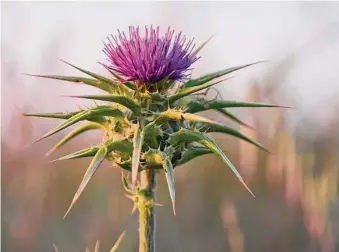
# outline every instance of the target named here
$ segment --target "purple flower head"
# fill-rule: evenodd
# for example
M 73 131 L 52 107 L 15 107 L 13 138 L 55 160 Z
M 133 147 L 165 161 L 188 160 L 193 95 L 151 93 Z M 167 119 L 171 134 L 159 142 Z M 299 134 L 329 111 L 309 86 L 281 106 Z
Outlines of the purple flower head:
M 199 59 L 193 51 L 194 47 L 193 40 L 187 41 L 180 31 L 173 39 L 174 31 L 169 28 L 162 37 L 159 33 L 159 26 L 155 29 L 151 27 L 149 30 L 146 26 L 144 37 L 140 37 L 139 27 L 129 27 L 129 38 L 118 30 L 118 36 L 112 36 L 108 39 L 109 43 L 105 44 L 104 52 L 108 57 L 110 64 L 107 68 L 127 78 L 128 81 L 138 81 L 142 83 L 150 83 L 157 82 L 166 78 L 169 80 L 183 80 L 188 76 L 187 72 L 192 64 Z

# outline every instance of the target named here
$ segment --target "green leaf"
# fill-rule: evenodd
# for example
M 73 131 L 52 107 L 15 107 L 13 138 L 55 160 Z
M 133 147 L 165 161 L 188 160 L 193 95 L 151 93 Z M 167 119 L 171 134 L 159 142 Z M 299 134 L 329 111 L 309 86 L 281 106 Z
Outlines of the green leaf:
M 86 131 L 96 129 L 104 129 L 104 127 L 100 124 L 93 122 L 89 122 L 76 128 L 68 134 L 63 138 L 47 152 L 46 156 L 48 156 L 58 148 L 59 148 L 66 143 L 78 135 Z
M 129 140 L 125 139 L 120 139 L 118 140 L 110 140 L 106 141 L 105 146 L 107 146 L 107 153 L 109 153 L 113 151 L 118 151 L 124 153 L 132 154 L 133 146 L 133 145 Z M 101 146 L 95 146 L 93 147 L 84 149 L 62 157 L 52 161 L 50 162 L 80 158 L 87 157 L 91 157 L 95 156 L 100 147 Z
M 134 186 L 136 182 L 139 168 L 140 158 L 143 142 L 143 136 L 145 135 L 141 134 L 141 132 L 140 125 L 138 124 L 136 129 L 133 141 L 133 145 L 132 164 L 132 185 Z
M 254 196 L 253 192 L 248 187 L 243 179 L 240 174 L 231 162 L 217 144 L 211 139 L 205 136 L 207 138 L 198 142 L 210 149 L 216 154 L 221 157 L 225 164 L 229 166 L 229 167 L 236 176 L 238 179 L 242 184 L 248 191 L 250 193 Z
M 120 162 L 115 162 L 115 165 L 116 163 L 119 167 L 128 171 L 131 171 L 132 164 L 131 159 L 128 160 Z
M 86 120 L 87 117 L 88 119 L 88 111 L 83 111 L 75 115 L 68 119 L 64 122 L 59 125 L 42 136 L 35 141 L 36 142 L 37 142 L 60 131 L 82 120 Z
M 83 69 L 74 65 L 63 60 L 61 60 L 61 61 L 70 66 L 96 79 L 101 81 L 112 85 L 113 86 L 114 86 L 118 83 L 113 82 L 112 80 L 105 77 L 89 71 Z
M 180 111 L 174 110 L 168 109 L 170 110 L 167 110 L 158 114 L 157 115 L 156 123 L 159 124 L 161 124 L 169 120 L 176 120 L 176 121 L 180 120 L 184 120 L 190 122 L 196 122 L 216 124 L 218 123 L 207 118 L 189 113 L 184 113 Z
M 186 98 L 187 99 L 180 99 L 179 104 L 175 105 L 178 106 L 186 108 L 184 110 L 189 113 L 195 113 L 202 111 L 201 108 L 204 106 L 200 106 L 204 104 L 204 102 L 207 102 L 208 101 L 203 98 L 193 99 L 195 100 L 191 101 Z M 220 113 L 227 117 L 231 120 L 244 126 L 250 128 L 254 128 L 242 121 L 234 115 L 225 109 L 221 108 L 219 109 L 213 109 L 216 111 L 219 113 Z M 198 103 L 198 105 L 195 104 Z
M 214 125 L 208 124 L 210 125 L 205 125 L 199 128 L 200 131 L 203 132 L 207 133 L 212 132 L 224 133 L 241 139 L 254 145 L 263 150 L 267 152 L 269 152 L 266 148 L 259 143 L 244 135 L 238 131 L 224 125 L 220 125 L 212 124 Z
M 185 112 L 194 113 L 195 113 L 212 109 L 232 108 L 239 107 L 263 107 L 270 108 L 268 107 L 274 108 L 272 107 L 279 108 L 290 108 L 286 106 L 282 106 L 274 104 L 257 103 L 251 102 L 234 101 L 222 100 L 212 100 L 208 101 L 204 100 L 192 100 L 187 103 L 186 107 Z
M 113 77 L 114 77 L 118 80 L 120 81 L 125 79 L 122 78 L 122 77 L 112 71 L 109 67 L 102 63 L 98 62 L 98 63 L 104 67 L 109 73 L 113 75 Z
M 137 115 L 140 115 L 141 111 L 141 107 L 131 99 L 125 96 L 107 95 L 87 95 L 85 96 L 70 96 L 68 97 L 80 98 L 97 100 L 106 101 L 117 103 L 124 106 L 129 109 L 134 113 Z
M 176 215 L 175 206 L 175 194 L 174 175 L 174 171 L 170 158 L 164 154 L 163 166 L 165 173 L 168 186 L 169 190 L 170 197 L 172 202 L 173 210 L 174 215 Z
M 208 74 L 196 79 L 193 79 L 189 80 L 181 86 L 181 89 L 185 89 L 202 85 L 212 80 L 223 76 L 236 71 L 250 66 L 256 64 L 263 62 L 264 61 L 259 61 L 261 62 L 257 62 L 240 66 L 234 67 L 229 68 L 224 70 L 219 71 L 209 74 Z
M 83 120 L 87 120 L 94 117 L 101 116 L 123 117 L 124 117 L 124 114 L 118 109 L 114 108 L 110 106 L 98 106 L 92 109 L 82 111 L 76 114 L 68 119 L 67 120 L 56 127 L 42 136 L 37 140 L 35 141 L 37 142 L 60 131 L 78 122 Z
M 234 115 L 225 109 L 221 108 L 222 109 L 216 109 L 214 110 L 220 113 L 237 123 L 248 128 L 253 129 L 253 127 L 244 122 Z
M 76 66 L 65 61 L 61 60 L 63 62 L 86 74 L 96 79 L 101 81 L 101 82 L 109 84 L 111 87 L 110 93 L 112 93 L 112 90 L 115 94 L 117 92 L 126 94 L 130 94 L 131 92 L 132 91 L 123 84 L 124 83 L 119 83 L 112 81 L 112 80 L 105 77 L 91 72 L 80 68 Z
M 78 189 L 73 199 L 71 204 L 66 213 L 64 216 L 64 219 L 68 214 L 71 209 L 76 202 L 86 186 L 94 174 L 97 169 L 103 161 L 105 158 L 107 154 L 107 146 L 104 145 L 99 148 L 99 149 L 88 168 Z
M 148 145 L 151 148 L 157 148 L 158 146 L 158 142 L 157 137 L 163 135 L 163 131 L 162 131 L 160 126 L 156 125 L 154 121 L 145 126 L 142 133 L 144 137 L 144 143 Z
M 186 129 L 181 129 L 181 130 L 171 135 L 169 141 L 173 146 L 178 145 L 182 143 L 192 142 L 195 141 L 203 145 L 219 156 L 221 157 L 224 162 L 232 171 L 247 190 L 254 196 L 254 195 L 244 181 L 240 174 L 216 143 L 210 138 L 206 135 L 200 132 L 191 131 Z
M 120 84 L 123 85 L 134 91 L 137 90 L 137 86 L 133 83 L 131 82 L 125 81 Z
M 33 113 L 23 114 L 24 116 L 35 117 L 51 118 L 60 119 L 68 119 L 77 114 L 85 110 L 81 110 L 79 111 L 72 112 L 66 113 L 61 112 L 51 113 Z
M 99 149 L 99 147 L 90 147 L 92 148 L 87 148 L 67 155 L 60 158 L 56 159 L 52 161 L 49 162 L 51 162 L 74 159 L 86 157 L 91 157 L 95 156 L 97 152 Z
M 49 75 L 39 75 L 25 74 L 27 75 L 35 77 L 45 78 L 59 80 L 71 82 L 76 83 L 82 83 L 90 86 L 95 87 L 107 92 L 111 93 L 113 89 L 113 87 L 109 84 L 106 82 L 101 81 L 99 80 L 82 77 L 70 76 Z
M 179 166 L 184 164 L 192 160 L 197 157 L 207 154 L 209 154 L 214 153 L 209 149 L 204 147 L 194 146 L 190 146 L 182 152 L 182 155 L 181 159 L 177 160 L 175 163 L 176 166 Z
M 138 124 L 136 128 L 135 133 L 133 140 L 133 145 L 132 164 L 132 185 L 134 186 L 137 179 L 137 175 L 139 170 L 140 159 L 143 143 L 144 145 L 144 140 L 146 136 L 150 134 L 155 125 L 153 121 L 147 125 L 141 130 L 140 124 Z
M 108 152 L 117 151 L 124 153 L 132 154 L 133 149 L 133 145 L 132 142 L 127 139 L 116 139 L 114 140 L 108 140 L 105 144 L 107 147 L 108 148 Z
M 191 94 L 202 90 L 213 86 L 220 83 L 225 80 L 227 80 L 228 79 L 225 79 L 217 81 L 211 83 L 207 83 L 202 85 L 196 86 L 188 87 L 184 89 L 180 90 L 175 94 L 169 97 L 168 98 L 168 103 L 171 104 L 176 101 Z
M 100 81 L 100 82 L 108 84 L 109 86 L 110 87 L 108 92 L 110 93 L 114 92 L 126 93 L 130 93 L 130 90 L 125 86 L 121 83 L 114 82 L 114 81 L 105 77 L 89 71 L 83 69 L 74 65 L 63 60 L 61 60 L 61 61 L 86 74 Z
M 184 143 L 188 143 L 196 141 L 198 142 L 204 135 L 202 135 L 202 133 L 189 130 L 182 128 L 180 130 L 170 135 L 168 142 L 174 147 L 176 147 Z

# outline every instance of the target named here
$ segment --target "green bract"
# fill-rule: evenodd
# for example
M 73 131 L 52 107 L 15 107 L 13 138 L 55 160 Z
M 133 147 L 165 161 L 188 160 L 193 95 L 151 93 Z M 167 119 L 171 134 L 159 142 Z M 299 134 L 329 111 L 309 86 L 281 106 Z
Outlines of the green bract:
M 63 160 L 87 157 L 93 158 L 66 214 L 68 213 L 101 163 L 106 159 L 125 170 L 131 172 L 132 182 L 123 181 L 125 188 L 136 188 L 138 173 L 145 169 L 156 169 L 165 174 L 168 183 L 169 193 L 174 206 L 175 202 L 174 171 L 181 165 L 199 156 L 212 153 L 218 155 L 232 171 L 248 191 L 252 194 L 239 173 L 215 141 L 208 136 L 208 132 L 216 132 L 233 136 L 266 150 L 262 145 L 240 133 L 239 131 L 198 115 L 196 113 L 209 110 L 217 111 L 239 124 L 245 124 L 226 109 L 234 107 L 281 107 L 277 105 L 232 101 L 208 100 L 195 97 L 190 95 L 211 87 L 221 82 L 220 77 L 225 77 L 233 72 L 252 65 L 248 64 L 223 70 L 194 79 L 188 80 L 177 87 L 175 82 L 164 79 L 160 82 L 152 84 L 154 88 L 145 88 L 133 82 L 123 82 L 121 77 L 110 71 L 111 79 L 101 76 L 67 63 L 71 66 L 88 75 L 90 78 L 67 76 L 34 75 L 34 76 L 86 84 L 101 89 L 108 94 L 75 96 L 79 98 L 106 101 L 108 105 L 97 105 L 91 108 L 68 113 L 25 114 L 29 116 L 64 119 L 62 123 L 42 136 L 38 140 L 48 137 L 77 123 L 82 123 L 57 143 L 48 153 L 49 154 L 76 136 L 93 129 L 102 131 L 104 138 L 103 142 L 94 147 L 84 149 L 57 159 Z

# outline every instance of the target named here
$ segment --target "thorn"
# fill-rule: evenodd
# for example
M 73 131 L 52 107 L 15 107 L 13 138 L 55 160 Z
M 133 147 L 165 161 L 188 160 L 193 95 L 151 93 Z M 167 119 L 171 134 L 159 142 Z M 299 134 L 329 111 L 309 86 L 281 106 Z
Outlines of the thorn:
M 63 219 L 65 219 L 70 211 L 70 207 L 66 212 L 63 217 Z
M 97 239 L 94 252 L 99 252 L 100 245 L 100 241 L 98 240 Z
M 281 108 L 295 109 L 297 109 L 297 107 L 287 106 L 278 106 Z
M 23 73 L 21 74 L 32 77 L 44 77 L 41 75 L 33 74 Z
M 78 96 L 64 95 L 60 95 L 60 97 L 71 98 L 80 98 Z
M 175 202 L 176 201 L 172 201 L 173 213 L 175 217 L 176 215 Z
M 51 155 L 55 150 L 57 148 L 51 148 L 45 155 L 45 157 L 47 157 Z
M 255 198 L 255 195 L 254 194 L 246 184 L 242 178 L 239 178 L 240 181 L 250 194 Z
M 126 233 L 126 230 L 124 230 L 118 238 L 111 250 L 111 252 L 115 252 L 119 246 Z
M 208 126 L 203 133 L 205 133 L 203 134 L 207 133 L 211 126 Z M 202 127 L 203 129 L 203 126 Z
M 60 252 L 59 251 L 55 244 L 53 244 L 54 249 L 56 252 Z
M 53 163 L 57 161 L 61 161 L 63 159 L 56 159 L 48 161 L 48 163 Z
M 266 152 L 271 155 L 276 155 L 276 153 L 269 150 L 265 148 Z
M 203 50 L 203 48 L 215 35 L 215 34 L 211 36 L 197 48 L 192 54 L 194 56 L 196 56 L 199 52 L 202 48 Z
M 154 203 L 155 206 L 161 207 L 165 206 L 163 204 L 159 203 L 155 202 L 157 203 Z
M 137 206 L 135 203 L 131 211 L 131 215 L 132 215 L 136 212 L 137 208 Z
M 18 108 L 16 104 L 15 104 L 13 105 L 16 110 L 17 110 L 20 115 L 21 116 L 25 116 L 26 114 L 21 111 L 19 107 Z
M 137 179 L 136 184 L 136 185 L 138 189 L 141 185 L 140 181 L 138 180 Z
M 134 202 L 134 196 L 133 196 L 126 194 L 125 195 L 126 197 Z
M 64 60 L 60 58 L 57 58 L 57 59 L 66 64 L 72 66 L 72 64 L 67 62 Z
M 65 219 L 69 213 L 76 201 L 73 199 L 71 204 L 70 205 L 68 209 L 63 217 L 63 219 Z
M 244 122 L 240 122 L 242 123 L 238 123 L 241 125 L 248 128 L 248 129 L 252 130 L 256 130 L 256 128 L 255 127 L 248 124 Z
M 32 145 L 44 139 L 46 137 L 44 135 L 40 137 L 31 143 L 31 145 Z

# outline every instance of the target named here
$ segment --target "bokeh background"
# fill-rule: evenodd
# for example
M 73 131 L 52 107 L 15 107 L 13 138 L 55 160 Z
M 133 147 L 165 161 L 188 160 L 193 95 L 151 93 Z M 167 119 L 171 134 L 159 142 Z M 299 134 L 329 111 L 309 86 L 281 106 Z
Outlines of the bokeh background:
M 57 124 L 59 120 L 22 117 L 23 112 L 62 112 L 90 104 L 84 101 L 67 98 L 61 96 L 100 92 L 90 87 L 29 77 L 22 73 L 73 75 L 80 73 L 59 61 L 60 58 L 91 71 L 107 74 L 97 62 L 104 62 L 103 43 L 107 36 L 119 29 L 127 31 L 129 25 L 159 25 L 165 28 L 169 25 L 195 39 L 198 44 L 215 35 L 201 53 L 201 58 L 194 66 L 193 77 L 232 66 L 263 60 L 267 62 L 235 73 L 233 79 L 218 85 L 217 90 L 223 98 L 277 103 L 291 106 L 295 109 L 233 109 L 234 113 L 256 129 L 240 127 L 214 113 L 207 113 L 212 119 L 231 125 L 266 145 L 274 154 L 270 155 L 231 137 L 214 136 L 239 169 L 255 193 L 257 198 L 250 197 L 218 158 L 212 155 L 204 156 L 176 170 L 177 216 L 173 216 L 165 179 L 160 177 L 158 197 L 164 207 L 158 207 L 158 251 L 191 251 L 268 252 L 272 251 L 291 252 L 339 251 L 339 212 L 338 189 L 339 157 L 339 2 L 57 2 L 2 2 L 1 43 L 1 146 L 2 250 L 7 252 L 54 251 L 53 244 L 62 252 L 72 251 L 94 251 L 96 241 L 100 239 L 100 251 L 109 251 L 122 231 L 127 230 L 119 251 L 137 251 L 137 216 L 129 215 L 133 204 L 124 195 L 120 180 L 120 171 L 107 162 L 102 165 L 67 218 L 62 219 L 89 163 L 89 159 L 51 163 L 49 160 L 99 142 L 100 136 L 94 133 L 77 139 L 47 158 L 45 154 L 67 131 L 32 145 L 34 140 Z M 212 89 L 207 95 L 212 99 L 218 93 Z

